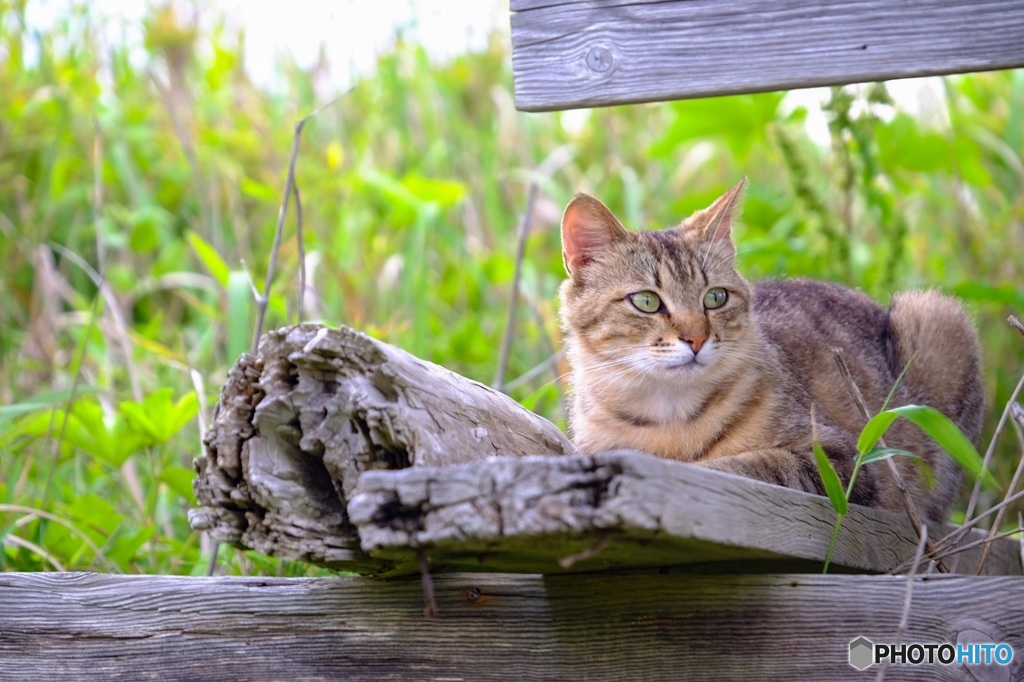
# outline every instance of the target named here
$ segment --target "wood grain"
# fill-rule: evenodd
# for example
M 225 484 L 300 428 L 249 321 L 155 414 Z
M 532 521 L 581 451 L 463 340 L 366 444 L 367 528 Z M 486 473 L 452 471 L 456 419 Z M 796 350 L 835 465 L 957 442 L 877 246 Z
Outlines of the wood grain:
M 1024 2 L 1020 0 L 988 0 L 891 2 L 886 0 L 732 0 L 621 0 L 601 1 L 511 0 L 511 18 L 516 107 L 524 111 L 540 111 L 756 92 L 1017 67 L 1024 66 Z
M 376 572 L 382 565 L 361 551 L 356 533 L 347 518 L 346 503 L 363 471 L 452 464 L 495 456 L 560 455 L 573 452 L 573 446 L 558 428 L 501 393 L 349 328 L 333 329 L 309 323 L 266 333 L 256 356 L 244 355 L 229 373 L 214 421 L 204 438 L 204 455 L 196 460 L 196 493 L 201 506 L 189 513 L 192 528 L 209 532 L 215 539 L 275 556 L 360 572 Z
M 862 635 L 878 643 L 892 641 L 906 584 L 903 577 L 835 575 L 714 576 L 646 575 L 511 576 L 498 574 L 459 574 L 435 578 L 439 617 L 428 621 L 422 617 L 422 591 L 418 580 L 218 578 L 0 573 L 0 680 L 293 680 L 646 679 L 871 680 L 875 671 L 858 672 L 847 664 L 849 642 Z M 905 642 L 1007 641 L 1017 653 L 1010 669 L 969 669 L 953 666 L 894 666 L 887 680 L 1021 679 L 1024 638 L 1024 578 L 931 576 L 916 582 Z
M 434 566 L 452 570 L 485 570 L 550 573 L 696 564 L 745 561 L 747 570 L 770 572 L 782 570 L 820 571 L 831 537 L 836 513 L 824 497 L 634 452 L 617 452 L 588 457 L 494 459 L 462 465 L 364 473 L 347 508 L 366 552 L 391 562 L 393 572 L 413 572 L 417 550 L 425 548 Z M 887 572 L 914 556 L 918 539 L 905 514 L 852 505 L 843 523 L 832 565 L 854 571 Z M 1006 540 L 993 544 L 984 572 L 994 575 L 1021 575 L 1019 544 Z M 980 553 L 978 548 L 963 553 L 957 570 L 973 574 Z M 948 527 L 930 528 L 929 535 L 937 540 L 953 529 Z M 583 552 L 587 556 L 567 566 L 559 561 Z M 965 543 L 985 536 L 978 530 Z

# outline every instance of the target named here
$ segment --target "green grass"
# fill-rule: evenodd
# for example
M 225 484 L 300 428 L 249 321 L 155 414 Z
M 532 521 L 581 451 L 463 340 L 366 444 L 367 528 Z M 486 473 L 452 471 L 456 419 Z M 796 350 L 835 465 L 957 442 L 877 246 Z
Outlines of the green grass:
M 820 149 L 805 134 L 803 111 L 786 112 L 781 93 L 592 110 L 578 130 L 563 127 L 561 114 L 523 114 L 513 110 L 508 36 L 496 36 L 487 50 L 434 64 L 418 46 L 398 42 L 370 78 L 305 124 L 297 166 L 310 287 L 302 316 L 356 327 L 485 383 L 495 375 L 515 265 L 516 235 L 531 179 L 539 186 L 522 275 L 521 303 L 506 376 L 513 380 L 560 348 L 555 291 L 563 276 L 557 223 L 562 208 L 576 190 L 592 191 L 634 226 L 666 226 L 707 204 L 744 174 L 750 178 L 743 225 L 738 231 L 741 269 L 751 278 L 800 275 L 842 281 L 883 300 L 897 288 L 936 286 L 963 296 L 977 314 L 993 411 L 1002 406 L 1024 368 L 1024 344 L 1004 321 L 1009 312 L 1024 313 L 1024 198 L 1024 71 L 952 77 L 944 81 L 949 124 L 933 128 L 887 104 L 883 85 L 861 94 L 837 88 L 827 108 L 832 144 Z M 88 569 L 188 574 L 205 569 L 201 538 L 187 527 L 189 469 L 227 369 L 249 343 L 256 312 L 251 289 L 262 290 L 296 121 L 322 105 L 310 74 L 285 66 L 289 92 L 271 95 L 252 85 L 242 67 L 238 37 L 222 29 L 201 36 L 163 9 L 147 20 L 143 69 L 123 44 L 100 45 L 94 20 L 85 8 L 39 36 L 24 29 L 24 3 L 0 0 L 0 300 L 0 560 L 6 570 Z M 286 225 L 265 328 L 296 320 L 299 259 L 293 213 Z M 515 389 L 513 397 L 562 424 L 560 395 L 546 374 Z M 307 569 L 235 551 L 223 557 L 224 571 L 299 574 Z M 1008 442 L 995 458 L 994 474 L 1003 481 L 1018 458 Z

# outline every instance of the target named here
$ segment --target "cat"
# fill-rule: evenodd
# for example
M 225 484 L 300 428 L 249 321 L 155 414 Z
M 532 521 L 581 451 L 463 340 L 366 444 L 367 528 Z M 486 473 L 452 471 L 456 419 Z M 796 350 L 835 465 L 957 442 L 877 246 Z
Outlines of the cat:
M 933 291 L 895 294 L 887 311 L 861 293 L 833 283 L 801 279 L 766 280 L 751 286 L 735 269 L 736 249 L 732 236 L 744 180 L 674 228 L 628 232 L 600 200 L 580 193 L 566 206 L 561 227 L 564 263 L 569 277 L 560 285 L 561 315 L 571 376 L 570 433 L 581 454 L 628 448 L 821 495 L 826 494 L 812 449 L 812 404 L 815 416 L 814 432 L 844 484 L 848 482 L 857 452 L 857 436 L 865 423 L 833 360 L 832 348 L 840 348 L 871 413 L 878 412 L 902 370 L 907 369 L 888 406 L 928 404 L 948 415 L 976 445 L 981 435 L 984 405 L 978 335 L 959 301 Z M 945 520 L 962 484 L 962 472 L 949 456 L 912 423 L 900 418 L 885 435 L 886 445 L 916 453 L 929 465 L 935 484 L 907 457 L 894 458 L 919 511 L 932 520 Z M 852 491 L 851 503 L 901 510 L 904 502 L 884 462 L 863 466 Z

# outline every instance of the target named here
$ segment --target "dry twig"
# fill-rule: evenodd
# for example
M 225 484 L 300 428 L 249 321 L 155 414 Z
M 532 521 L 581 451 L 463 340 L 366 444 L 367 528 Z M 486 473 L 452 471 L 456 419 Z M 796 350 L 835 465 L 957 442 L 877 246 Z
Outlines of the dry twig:
M 1008 320 L 1009 324 L 1019 331 L 1024 336 L 1024 325 L 1015 315 L 1009 315 Z
M 498 366 L 493 386 L 498 391 L 504 391 L 504 382 L 510 350 L 515 328 L 516 313 L 522 270 L 522 263 L 525 253 L 525 244 L 530 232 L 533 210 L 538 190 L 537 180 L 533 178 L 529 185 L 526 206 L 520 225 L 517 241 L 514 271 L 511 296 L 505 328 L 501 343 Z
M 350 89 L 337 98 L 319 107 L 299 120 L 295 125 L 284 194 L 279 212 L 271 254 L 268 264 L 263 293 L 257 295 L 257 319 L 251 349 L 252 354 L 256 353 L 264 322 L 281 242 L 285 218 L 287 214 L 290 199 L 294 194 L 298 208 L 297 216 L 299 223 L 298 232 L 301 248 L 301 206 L 295 179 L 295 170 L 302 130 L 306 122 L 326 108 L 335 104 L 352 91 Z M 300 264 L 300 286 L 304 286 L 304 267 Z M 300 308 L 303 292 L 300 288 L 299 297 Z
M 285 219 L 295 183 L 294 174 L 302 128 L 311 114 L 298 121 L 295 126 L 284 195 L 279 213 L 270 257 L 265 278 L 263 294 L 257 294 L 257 318 L 250 352 L 256 354 L 269 301 L 271 287 L 276 267 Z
M 560 349 L 543 361 L 516 378 L 508 382 L 503 388 L 507 391 L 511 391 L 527 383 L 549 371 L 561 360 L 564 355 L 564 350 Z
M 942 556 L 948 556 L 955 555 L 979 546 L 987 545 L 997 540 L 1009 537 L 1021 531 L 1021 527 L 1015 529 L 996 533 L 995 535 L 979 539 L 964 545 L 958 546 L 952 549 L 943 552 Z
M 954 549 L 968 534 L 972 528 L 989 516 L 1024 498 L 1024 490 L 1008 497 L 1002 502 L 976 517 L 970 521 L 952 531 L 934 544 L 934 553 L 928 553 L 927 556 L 932 557 L 944 558 L 950 556 L 958 556 L 959 548 Z M 890 574 L 898 574 L 908 570 L 909 564 L 905 562 L 892 570 Z M 970 545 L 975 547 L 977 542 Z
M 305 254 L 303 234 L 303 217 L 301 198 L 298 186 L 295 184 L 293 188 L 296 210 L 296 235 L 298 262 L 299 266 L 298 279 L 298 292 L 296 306 L 297 325 L 303 323 L 303 307 L 305 294 L 306 278 L 306 269 Z
M 270 292 L 274 276 L 290 197 L 294 194 L 296 202 L 297 232 L 299 260 L 299 280 L 298 315 L 301 323 L 301 309 L 305 283 L 305 273 L 304 250 L 302 238 L 302 211 L 300 195 L 295 179 L 295 170 L 302 130 L 306 122 L 328 107 L 332 106 L 350 93 L 355 88 L 351 88 L 338 97 L 319 107 L 299 120 L 295 125 L 284 194 L 279 211 L 271 253 L 268 265 L 262 294 L 255 290 L 255 284 L 253 284 L 257 306 L 257 317 L 250 352 L 256 354 L 269 302 Z M 206 575 L 211 576 L 214 572 L 220 543 L 213 545 Z
M 1021 563 L 1024 567 L 1024 533 L 1022 533 L 1020 539 L 1020 549 Z M 1024 528 L 1024 513 L 1018 512 L 1018 528 Z
M 439 615 L 432 578 L 430 573 L 428 560 L 424 550 L 421 548 L 417 550 L 419 566 L 424 595 L 424 619 L 430 619 Z
M 1022 448 L 1022 456 L 1006 493 L 1003 502 L 1012 496 L 1024 472 L 1024 448 Z M 1017 432 L 1020 438 L 1020 427 L 1024 425 L 1024 410 L 1018 402 L 1011 402 L 1011 410 Z M 1002 521 L 1007 506 L 1003 505 L 999 510 L 991 526 L 988 537 L 991 542 L 997 532 Z M 977 567 L 976 575 L 981 575 L 990 550 L 990 543 L 986 543 Z
M 559 559 L 559 564 L 561 568 L 568 570 L 577 563 L 595 557 L 610 546 L 612 539 L 611 533 L 607 533 L 591 546 L 575 554 L 563 557 Z
M 983 471 L 987 471 L 995 446 L 1012 410 L 1012 406 L 1017 400 L 1024 385 L 1024 375 L 1022 375 L 1002 413 L 984 456 L 982 466 Z M 965 524 L 971 521 L 972 516 L 977 504 L 981 488 L 982 478 L 980 475 L 975 483 L 964 517 Z M 1024 325 L 1015 315 L 1009 315 L 1008 323 L 1024 335 Z M 951 569 L 955 571 L 958 559 L 954 558 Z
M 1011 412 L 1011 405 L 1016 402 L 1021 391 L 1024 387 L 1024 376 L 1023 374 L 1006 405 L 991 439 L 983 459 L 983 469 L 987 470 L 991 458 L 995 448 L 995 445 L 1002 431 Z M 970 520 L 977 503 L 980 492 L 982 478 L 979 476 L 972 491 L 972 494 L 965 515 L 965 522 Z
M 918 566 L 922 559 L 925 547 L 928 542 L 928 533 L 926 524 L 922 529 L 920 538 L 912 564 L 907 574 L 907 580 L 904 603 L 900 622 L 897 629 L 893 646 L 898 646 L 906 632 L 912 600 L 913 585 Z M 884 661 L 879 669 L 876 678 L 876 682 L 883 682 L 888 666 L 888 661 Z
M 525 244 L 530 231 L 532 216 L 540 181 L 549 177 L 559 168 L 571 159 L 572 152 L 570 146 L 564 145 L 552 151 L 530 176 L 527 198 L 526 208 L 521 221 L 517 241 L 512 290 L 506 324 L 500 348 L 498 366 L 492 387 L 499 391 L 505 391 L 505 376 L 515 327 L 516 311 L 519 295 L 523 260 L 525 256 Z

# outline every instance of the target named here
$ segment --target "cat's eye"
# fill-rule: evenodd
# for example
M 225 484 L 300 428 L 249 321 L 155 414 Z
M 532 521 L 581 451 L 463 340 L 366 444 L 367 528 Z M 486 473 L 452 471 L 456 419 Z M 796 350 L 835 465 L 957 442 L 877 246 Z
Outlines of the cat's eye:
M 639 310 L 646 313 L 656 313 L 661 309 L 662 305 L 660 297 L 652 291 L 643 291 L 631 294 L 628 297 L 633 306 Z
M 723 288 L 718 287 L 708 290 L 704 296 L 703 302 L 706 309 L 715 309 L 719 308 L 725 304 L 728 298 L 728 292 Z

